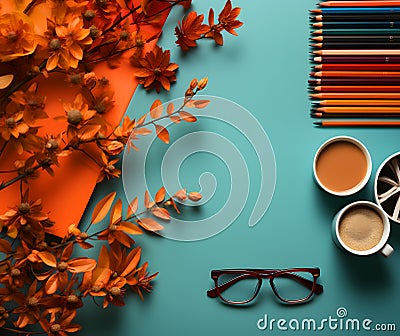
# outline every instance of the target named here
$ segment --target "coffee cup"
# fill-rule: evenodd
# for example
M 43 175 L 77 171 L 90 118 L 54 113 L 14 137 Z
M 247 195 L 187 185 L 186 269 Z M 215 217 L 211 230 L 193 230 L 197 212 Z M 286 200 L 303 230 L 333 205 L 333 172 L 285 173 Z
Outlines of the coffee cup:
M 335 243 L 341 248 L 355 255 L 362 256 L 368 256 L 379 252 L 386 257 L 390 256 L 394 249 L 387 243 L 390 232 L 390 223 L 388 218 L 380 207 L 374 203 L 367 201 L 357 201 L 346 206 L 336 214 L 332 222 L 332 237 Z
M 372 168 L 372 163 L 370 155 L 366 147 L 358 140 L 352 137 L 346 136 L 337 136 L 329 139 L 320 146 L 315 155 L 313 163 L 313 169 L 314 179 L 321 188 L 331 194 L 338 196 L 348 196 L 354 194 L 362 189 L 367 183 L 370 177 Z

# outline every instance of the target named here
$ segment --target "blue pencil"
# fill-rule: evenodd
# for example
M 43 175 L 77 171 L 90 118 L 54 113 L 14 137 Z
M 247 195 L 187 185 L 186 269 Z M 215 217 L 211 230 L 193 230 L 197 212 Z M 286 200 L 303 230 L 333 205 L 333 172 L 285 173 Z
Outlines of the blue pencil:
M 400 7 L 331 7 L 329 8 L 323 8 L 310 10 L 310 12 L 314 13 L 323 14 L 349 14 L 366 13 L 370 14 L 375 13 L 381 14 L 400 13 Z

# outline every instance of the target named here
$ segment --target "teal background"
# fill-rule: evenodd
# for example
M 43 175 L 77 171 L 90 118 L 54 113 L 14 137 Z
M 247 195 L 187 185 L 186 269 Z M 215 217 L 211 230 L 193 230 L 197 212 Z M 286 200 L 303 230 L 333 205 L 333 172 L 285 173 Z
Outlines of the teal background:
M 295 334 L 332 335 L 336 334 L 383 335 L 399 332 L 345 332 L 325 330 L 312 333 L 271 330 L 259 331 L 255 325 L 266 313 L 271 318 L 297 319 L 312 318 L 318 320 L 335 316 L 339 306 L 348 309 L 348 318 L 370 318 L 375 323 L 396 323 L 399 330 L 400 290 L 400 227 L 392 223 L 392 233 L 389 241 L 395 249 L 394 255 L 385 260 L 381 255 L 364 258 L 353 257 L 338 249 L 332 241 L 330 234 L 331 219 L 340 208 L 352 201 L 362 199 L 373 200 L 373 180 L 355 196 L 339 198 L 327 194 L 317 187 L 312 176 L 312 162 L 315 151 L 329 137 L 343 134 L 355 137 L 362 141 L 369 150 L 373 161 L 373 174 L 386 157 L 399 150 L 399 129 L 315 129 L 309 116 L 310 106 L 307 89 L 307 80 L 310 69 L 308 40 L 309 36 L 308 10 L 315 7 L 315 1 L 233 0 L 233 5 L 242 7 L 240 18 L 245 25 L 238 29 L 238 38 L 225 33 L 225 46 L 216 48 L 212 41 L 201 40 L 198 47 L 184 55 L 174 43 L 173 29 L 184 13 L 181 8 L 173 9 L 166 23 L 160 45 L 171 50 L 172 60 L 179 64 L 178 80 L 169 93 L 163 93 L 158 96 L 163 101 L 181 97 L 192 77 L 209 77 L 209 84 L 204 93 L 229 99 L 248 109 L 260 122 L 268 134 L 276 155 L 277 177 L 275 193 L 268 211 L 260 223 L 252 229 L 247 227 L 248 206 L 233 224 L 223 232 L 209 239 L 188 243 L 178 242 L 147 234 L 134 238 L 143 249 L 142 260 L 150 262 L 150 272 L 161 272 L 154 283 L 154 291 L 142 301 L 133 294 L 126 294 L 126 307 L 103 310 L 88 302 L 78 318 L 84 328 L 79 335 L 132 335 L 169 336 Z M 306 305 L 286 306 L 276 301 L 268 285 L 264 285 L 256 304 L 246 308 L 230 307 L 206 296 L 206 290 L 212 286 L 210 270 L 216 268 L 238 268 L 246 267 L 269 268 L 302 267 L 321 267 L 320 283 L 324 285 L 324 293 Z M 203 171 L 207 157 L 202 154 L 186 163 L 182 173 L 183 183 L 192 189 L 196 189 L 199 170 Z M 157 95 L 147 93 L 140 87 L 133 98 L 127 113 L 132 117 L 145 113 Z M 86 222 L 96 202 L 111 190 L 118 190 L 119 197 L 124 198 L 121 180 L 101 184 L 96 189 L 86 213 Z M 226 1 L 194 1 L 193 10 L 206 14 L 211 6 L 219 13 Z M 216 165 L 216 175 L 223 174 L 225 167 Z M 209 124 L 205 130 L 220 132 L 219 128 Z M 159 164 L 159 158 L 154 158 L 154 165 Z M 223 179 L 218 187 L 225 188 Z

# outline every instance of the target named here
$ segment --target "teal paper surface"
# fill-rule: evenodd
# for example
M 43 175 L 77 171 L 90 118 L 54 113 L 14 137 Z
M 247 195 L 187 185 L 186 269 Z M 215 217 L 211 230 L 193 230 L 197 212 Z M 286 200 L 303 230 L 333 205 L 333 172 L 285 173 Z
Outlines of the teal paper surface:
M 133 238 L 142 248 L 142 261 L 149 261 L 149 272 L 161 272 L 154 283 L 154 291 L 142 301 L 134 294 L 127 292 L 123 309 L 114 307 L 104 310 L 88 302 L 78 318 L 83 327 L 81 335 L 195 336 L 208 335 L 397 335 L 398 331 L 373 331 L 379 327 L 400 329 L 400 227 L 394 223 L 389 241 L 396 251 L 388 260 L 379 255 L 363 258 L 349 255 L 337 248 L 330 237 L 331 221 L 336 212 L 350 202 L 361 199 L 373 200 L 373 178 L 362 191 L 353 196 L 340 198 L 327 194 L 316 186 L 312 174 L 312 163 L 315 151 L 328 138 L 338 135 L 350 135 L 362 141 L 369 150 L 373 161 L 372 178 L 383 159 L 400 149 L 399 129 L 366 129 L 315 128 L 309 115 L 311 103 L 308 98 L 307 82 L 310 69 L 308 40 L 310 35 L 308 10 L 315 7 L 315 1 L 233 0 L 233 6 L 243 7 L 239 18 L 245 25 L 238 29 L 238 38 L 225 33 L 224 47 L 216 47 L 212 41 L 200 40 L 198 48 L 183 54 L 174 43 L 173 29 L 184 13 L 181 8 L 174 9 L 168 18 L 159 45 L 172 51 L 171 61 L 179 63 L 178 81 L 169 92 L 157 96 L 165 102 L 182 96 L 192 78 L 209 76 L 209 84 L 203 93 L 229 99 L 250 111 L 267 133 L 275 153 L 277 177 L 274 196 L 266 214 L 256 226 L 249 228 L 248 222 L 257 194 L 256 186 L 260 181 L 260 175 L 256 173 L 249 175 L 251 185 L 248 202 L 235 222 L 219 234 L 208 239 L 192 242 L 181 242 L 147 234 Z M 311 267 L 321 267 L 320 283 L 324 285 L 324 293 L 305 305 L 285 306 L 278 302 L 266 281 L 255 304 L 244 308 L 228 306 L 206 296 L 206 291 L 213 286 L 210 276 L 210 269 L 227 268 L 266 268 Z M 229 189 L 228 168 L 221 161 L 206 153 L 198 153 L 183 163 L 180 174 L 181 182 L 189 190 L 199 190 L 198 178 L 203 173 L 211 169 L 219 185 L 211 203 L 202 205 L 201 210 L 205 216 L 214 212 L 223 204 L 225 191 Z M 154 193 L 161 184 L 161 155 L 168 147 L 159 141 L 155 143 L 154 154 L 146 171 L 152 178 L 149 189 Z M 147 93 L 140 87 L 133 98 L 127 113 L 130 117 L 140 116 L 147 111 L 157 95 Z M 87 219 L 96 202 L 111 190 L 118 190 L 118 196 L 126 201 L 121 180 L 101 184 L 97 189 L 87 210 Z M 237 140 L 232 130 L 207 119 L 198 126 L 201 130 L 219 134 L 232 141 Z M 207 15 L 211 6 L 218 14 L 226 1 L 194 0 L 193 10 Z M 237 144 L 244 158 L 250 162 L 255 160 L 254 150 L 246 142 Z M 171 131 L 171 140 L 184 135 L 189 125 L 180 124 Z M 313 319 L 321 330 L 289 330 L 299 321 L 299 329 L 308 329 Z M 261 330 L 265 314 L 269 323 L 275 319 L 271 327 Z M 358 322 L 361 330 L 345 330 L 357 327 Z M 138 196 L 142 197 L 143 190 L 137 190 Z M 372 330 L 363 329 L 363 323 Z

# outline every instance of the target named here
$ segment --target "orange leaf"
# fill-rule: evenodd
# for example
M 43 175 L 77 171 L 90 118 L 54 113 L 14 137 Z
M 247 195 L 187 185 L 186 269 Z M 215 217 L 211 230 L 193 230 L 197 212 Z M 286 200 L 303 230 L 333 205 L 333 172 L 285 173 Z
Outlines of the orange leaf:
M 143 124 L 147 116 L 147 113 L 145 114 L 141 117 L 138 119 L 137 124 L 139 126 Z
M 138 205 L 138 199 L 136 196 L 129 205 L 128 207 L 127 214 L 126 216 L 129 217 L 137 211 Z
M 101 270 L 98 274 L 95 279 L 96 279 L 94 285 L 95 286 L 101 289 L 108 283 L 110 278 L 113 273 L 114 272 L 110 269 L 106 268 L 102 269 Z
M 144 196 L 144 205 L 147 209 L 150 208 L 150 198 L 149 193 L 146 189 Z
M 194 107 L 200 109 L 204 108 L 211 102 L 208 100 L 197 100 L 195 101 L 194 102 Z
M 165 208 L 161 208 L 157 207 L 157 208 L 152 209 L 152 214 L 157 217 L 166 220 L 170 220 L 171 218 L 170 214 L 169 213 Z
M 57 262 L 55 256 L 49 252 L 43 251 L 42 251 L 38 253 L 39 258 L 47 265 L 51 267 L 55 267 L 57 266 Z
M 150 114 L 151 118 L 155 119 L 160 117 L 163 111 L 162 102 L 158 99 L 156 100 L 155 100 L 151 106 L 150 110 Z
M 148 129 L 143 127 L 144 128 L 136 129 L 134 130 L 134 134 L 137 135 L 147 135 L 152 133 L 152 131 Z
M 69 261 L 68 264 L 68 270 L 72 273 L 82 273 L 92 271 L 96 266 L 96 260 L 85 257 L 79 257 L 81 258 L 76 258 Z
M 169 103 L 167 107 L 167 111 L 166 109 L 168 115 L 170 116 L 174 111 L 175 107 L 174 109 L 174 105 L 173 103 Z
M 182 189 L 178 191 L 177 191 L 174 196 L 175 197 L 182 201 L 184 201 L 188 198 L 187 197 L 186 189 Z
M 13 80 L 14 76 L 13 74 L 9 74 L 0 77 L 0 89 L 4 89 L 8 87 L 11 83 Z
M 169 136 L 169 131 L 168 133 L 167 129 L 160 125 L 155 125 L 156 133 L 157 137 L 161 140 L 167 144 L 169 144 L 170 139 Z
M 92 217 L 91 224 L 95 224 L 101 221 L 107 214 L 113 202 L 116 195 L 116 192 L 111 192 L 111 193 L 104 197 L 96 206 L 93 212 Z
M 199 192 L 190 192 L 188 196 L 190 200 L 195 201 L 197 201 L 201 200 L 202 196 Z
M 85 125 L 78 131 L 77 136 L 82 140 L 88 140 L 94 138 L 102 126 L 100 125 Z
M 96 268 L 108 268 L 110 267 L 109 254 L 106 246 L 104 245 L 102 245 L 99 255 L 98 260 L 98 267 Z
M 140 218 L 142 219 L 138 220 L 138 224 L 148 231 L 158 231 L 163 229 L 164 227 L 157 222 L 151 218 Z
M 55 273 L 48 279 L 45 285 L 45 290 L 47 294 L 54 294 L 57 290 L 59 284 L 58 277 L 58 273 Z
M 141 255 L 141 249 L 140 247 L 136 247 L 130 252 L 126 258 L 125 263 L 126 261 L 127 265 L 125 269 L 121 274 L 121 277 L 124 277 L 131 273 L 136 267 L 138 265 Z
M 122 200 L 120 199 L 118 199 L 114 205 L 111 211 L 110 220 L 110 224 L 112 225 L 118 223 L 122 218 Z
M 179 113 L 179 115 L 181 118 L 183 120 L 187 122 L 196 122 L 197 120 L 197 118 L 190 113 L 188 112 L 183 111 Z
M 74 246 L 73 242 L 70 242 L 64 249 L 61 258 L 61 260 L 68 260 L 71 256 L 73 252 Z
M 180 117 L 176 116 L 172 116 L 168 117 L 170 118 L 172 122 L 176 123 L 180 123 L 181 121 Z
M 142 230 L 137 226 L 129 222 L 122 222 L 117 226 L 117 230 L 125 232 L 125 233 L 134 235 L 137 234 L 143 234 Z
M 155 202 L 158 203 L 162 202 L 164 200 L 165 196 L 165 187 L 161 187 L 157 192 L 155 196 Z

